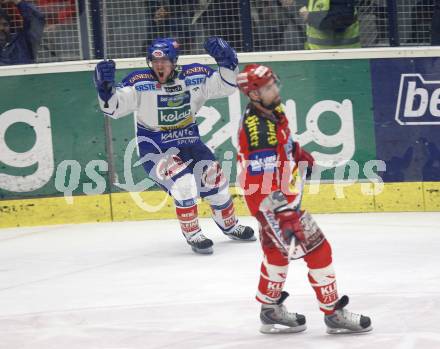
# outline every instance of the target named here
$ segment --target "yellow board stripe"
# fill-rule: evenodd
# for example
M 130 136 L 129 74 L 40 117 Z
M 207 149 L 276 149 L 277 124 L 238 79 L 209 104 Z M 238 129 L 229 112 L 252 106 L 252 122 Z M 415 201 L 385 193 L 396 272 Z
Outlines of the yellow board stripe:
M 103 195 L 88 196 L 62 197 L 41 198 L 18 200 L 6 200 L 0 201 L 0 228 L 9 227 L 29 226 L 76 223 L 95 222 L 106 222 L 111 221 L 110 198 L 110 194 L 101 194 Z
M 0 200 L 0 228 L 10 227 L 95 222 L 107 222 L 112 220 L 116 221 L 175 218 L 175 213 L 173 201 L 164 191 L 151 191 L 140 193 L 118 193 L 87 196 L 39 198 L 18 200 Z M 405 182 L 403 183 L 384 183 L 382 187 L 368 183 L 358 183 L 347 185 L 327 183 L 318 185 L 310 184 L 306 185 L 303 203 L 303 207 L 312 213 L 374 212 L 423 211 L 440 211 L 440 182 Z M 230 192 L 233 198 L 237 215 L 250 215 L 239 188 L 231 187 Z M 211 213 L 210 207 L 204 202 L 200 202 L 198 214 L 202 217 L 209 217 Z
M 381 212 L 415 211 L 425 211 L 423 185 L 421 182 L 415 183 L 405 182 L 407 183 L 387 183 L 383 193 L 375 197 L 375 203 L 376 211 Z
M 424 201 L 425 211 L 440 211 L 440 182 L 423 182 L 423 189 Z

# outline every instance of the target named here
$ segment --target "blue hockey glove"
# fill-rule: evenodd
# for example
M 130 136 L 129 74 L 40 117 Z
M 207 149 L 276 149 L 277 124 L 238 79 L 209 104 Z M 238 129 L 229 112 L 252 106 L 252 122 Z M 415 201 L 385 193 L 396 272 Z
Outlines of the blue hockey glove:
M 238 66 L 238 60 L 236 52 L 226 41 L 219 37 L 211 37 L 206 40 L 204 47 L 208 54 L 214 58 L 219 66 L 227 68 L 233 70 Z
M 94 77 L 94 83 L 97 90 L 100 98 L 107 104 L 108 101 L 112 96 L 114 92 L 115 80 L 115 63 L 112 59 L 107 61 L 103 61 L 99 62 L 95 68 Z

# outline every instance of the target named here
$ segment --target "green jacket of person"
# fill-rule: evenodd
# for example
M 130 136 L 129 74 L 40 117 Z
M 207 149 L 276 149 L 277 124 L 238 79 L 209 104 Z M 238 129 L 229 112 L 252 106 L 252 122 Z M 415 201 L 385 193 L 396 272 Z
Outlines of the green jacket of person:
M 306 23 L 306 32 L 307 40 L 304 48 L 313 50 L 320 49 L 358 48 L 360 48 L 359 23 L 357 12 L 354 7 L 354 0 L 303 0 L 298 2 L 304 6 L 300 8 L 300 13 Z

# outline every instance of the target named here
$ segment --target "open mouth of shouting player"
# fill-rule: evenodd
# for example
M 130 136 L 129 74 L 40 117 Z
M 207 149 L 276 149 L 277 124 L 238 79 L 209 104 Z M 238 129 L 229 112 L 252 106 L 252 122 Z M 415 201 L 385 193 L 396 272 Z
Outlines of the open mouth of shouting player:
M 167 82 L 169 78 L 172 74 L 175 68 L 175 64 L 169 59 L 165 57 L 160 57 L 162 58 L 154 58 L 151 62 L 151 68 L 154 72 L 159 82 L 162 84 Z

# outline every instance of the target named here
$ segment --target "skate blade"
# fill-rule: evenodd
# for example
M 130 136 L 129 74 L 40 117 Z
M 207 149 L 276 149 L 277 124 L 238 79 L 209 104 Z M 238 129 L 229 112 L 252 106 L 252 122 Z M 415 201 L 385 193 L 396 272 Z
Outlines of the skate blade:
M 213 254 L 213 248 L 211 247 L 203 249 L 199 249 L 193 246 L 191 246 L 191 247 L 193 251 L 194 252 L 198 254 Z
M 293 327 L 283 326 L 284 325 L 266 324 L 262 324 L 260 328 L 260 332 L 264 334 L 273 334 L 292 333 L 296 333 L 304 331 L 307 328 L 305 324 Z
M 327 327 L 327 331 L 325 331 L 329 334 L 360 334 L 372 331 L 372 326 L 370 326 L 366 328 L 361 330 L 357 330 L 355 331 L 347 329 L 339 328 L 331 328 Z

